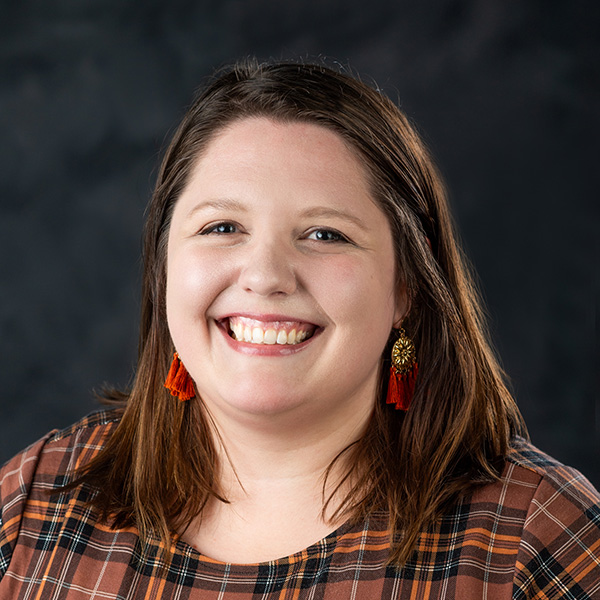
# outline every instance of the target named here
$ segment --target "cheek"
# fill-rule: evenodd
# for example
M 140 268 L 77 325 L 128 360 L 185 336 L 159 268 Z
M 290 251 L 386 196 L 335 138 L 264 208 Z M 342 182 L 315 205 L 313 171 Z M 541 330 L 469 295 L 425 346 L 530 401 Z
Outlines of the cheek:
M 335 322 L 351 324 L 354 330 L 363 330 L 364 334 L 386 341 L 394 320 L 395 304 L 393 264 L 388 265 L 387 261 L 359 263 L 347 257 L 341 257 L 332 267 L 321 274 L 321 289 L 320 300 L 324 309 Z
M 202 318 L 218 292 L 219 285 L 223 278 L 223 269 L 215 269 L 214 262 L 193 252 L 174 252 L 167 261 L 167 279 L 166 300 L 167 316 L 169 327 L 174 338 L 178 330 L 184 329 L 190 325 L 190 320 Z

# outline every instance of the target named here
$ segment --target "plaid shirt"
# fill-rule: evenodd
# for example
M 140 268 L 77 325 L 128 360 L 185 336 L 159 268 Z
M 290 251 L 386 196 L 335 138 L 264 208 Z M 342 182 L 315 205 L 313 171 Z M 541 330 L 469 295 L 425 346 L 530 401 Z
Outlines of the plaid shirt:
M 598 493 L 579 473 L 554 461 L 523 440 L 515 440 L 500 481 L 480 488 L 422 534 L 412 560 L 401 570 L 385 565 L 389 550 L 386 514 L 375 514 L 359 526 L 344 525 L 323 540 L 294 555 L 279 560 L 252 565 L 228 565 L 203 556 L 180 540 L 174 547 L 174 560 L 165 573 L 156 544 L 151 539 L 144 548 L 134 529 L 116 530 L 96 521 L 94 511 L 84 506 L 88 493 L 83 489 L 50 495 L 46 492 L 65 483 L 65 473 L 93 458 L 119 422 L 113 412 L 100 412 L 88 417 L 66 431 L 52 433 L 7 463 L 0 472 L 1 519 L 0 524 L 0 599 L 73 600 L 178 599 L 226 600 L 291 599 L 336 600 L 359 599 L 497 599 L 600 598 L 600 510 Z

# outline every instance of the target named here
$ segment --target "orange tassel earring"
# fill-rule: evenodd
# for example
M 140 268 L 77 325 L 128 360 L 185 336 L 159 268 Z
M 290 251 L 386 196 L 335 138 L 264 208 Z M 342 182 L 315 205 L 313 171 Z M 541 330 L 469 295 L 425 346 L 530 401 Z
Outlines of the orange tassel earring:
M 183 401 L 189 400 L 195 396 L 195 391 L 193 381 L 179 357 L 177 352 L 175 352 L 171 366 L 165 382 L 163 386 L 170 391 L 171 395 L 176 397 Z
M 416 361 L 416 354 L 414 345 L 412 341 L 406 334 L 403 328 L 399 328 L 399 336 L 392 349 L 392 365 L 391 363 L 386 402 L 388 404 L 395 404 L 395 409 L 406 411 L 409 407 L 413 397 L 418 370 L 418 365 Z

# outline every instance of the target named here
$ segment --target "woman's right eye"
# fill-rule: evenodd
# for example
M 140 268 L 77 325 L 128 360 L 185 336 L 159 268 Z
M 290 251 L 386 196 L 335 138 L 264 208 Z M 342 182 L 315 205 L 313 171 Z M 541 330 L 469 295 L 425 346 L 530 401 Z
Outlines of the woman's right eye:
M 208 225 L 202 229 L 199 233 L 201 235 L 207 235 L 211 234 L 224 235 L 236 233 L 239 231 L 238 227 L 236 224 L 229 222 L 218 222 L 220 223 L 212 224 Z

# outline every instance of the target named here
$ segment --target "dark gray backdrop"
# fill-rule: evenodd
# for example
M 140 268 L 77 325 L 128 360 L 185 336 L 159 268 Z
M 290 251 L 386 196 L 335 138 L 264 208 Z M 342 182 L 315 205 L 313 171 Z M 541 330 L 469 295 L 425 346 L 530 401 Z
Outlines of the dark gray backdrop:
M 367 79 L 372 78 L 416 121 L 437 158 L 448 183 L 456 219 L 468 253 L 478 272 L 490 313 L 492 332 L 535 444 L 580 469 L 600 484 L 594 387 L 594 252 L 598 125 L 595 78 L 598 62 L 598 3 L 537 0 L 439 0 L 435 2 L 222 0 L 218 1 L 4 0 L 0 1 L 0 379 L 0 461 L 51 429 L 68 425 L 97 406 L 90 391 L 104 382 L 127 385 L 133 371 L 137 335 L 140 229 L 160 150 L 201 80 L 214 68 L 249 53 L 265 57 L 329 57 L 351 65 Z

